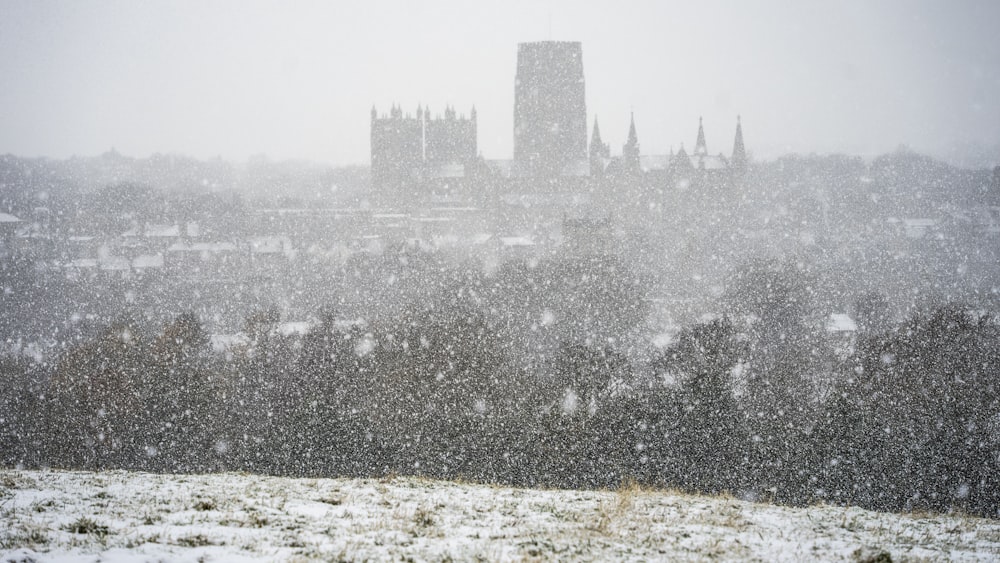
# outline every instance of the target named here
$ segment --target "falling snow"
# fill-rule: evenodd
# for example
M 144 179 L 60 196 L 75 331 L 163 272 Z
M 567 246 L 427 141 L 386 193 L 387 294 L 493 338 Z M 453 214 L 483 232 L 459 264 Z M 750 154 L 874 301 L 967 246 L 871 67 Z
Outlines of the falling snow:
M 997 559 L 1000 555 L 1000 174 L 996 154 L 940 160 L 904 146 L 881 155 L 809 154 L 757 157 L 757 139 L 785 123 L 738 96 L 719 96 L 706 111 L 664 126 L 665 115 L 614 106 L 592 92 L 630 87 L 608 83 L 587 64 L 603 44 L 550 40 L 518 44 L 510 69 L 477 68 L 470 76 L 513 72 L 513 127 L 499 132 L 485 115 L 500 110 L 469 100 L 378 103 L 352 110 L 369 134 L 348 140 L 370 149 L 369 165 L 336 167 L 256 156 L 242 163 L 161 153 L 136 158 L 112 149 L 99 156 L 53 159 L 0 155 L 0 468 L 0 547 L 3 561 L 174 559 L 765 559 Z M 481 139 L 512 136 L 512 155 L 484 155 Z M 670 130 L 676 145 L 642 144 Z M 420 98 L 415 91 L 385 92 L 409 100 Z

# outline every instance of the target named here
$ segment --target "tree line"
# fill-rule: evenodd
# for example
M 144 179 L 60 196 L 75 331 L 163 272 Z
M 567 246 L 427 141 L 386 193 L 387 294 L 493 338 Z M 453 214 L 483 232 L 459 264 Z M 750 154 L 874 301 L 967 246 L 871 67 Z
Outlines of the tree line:
M 125 315 L 48 365 L 7 357 L 0 364 L 0 462 L 8 466 L 138 470 L 164 472 L 246 471 L 295 476 L 365 476 L 409 474 L 526 486 L 613 487 L 630 478 L 647 485 L 795 504 L 826 502 L 884 510 L 959 510 L 992 517 L 1000 516 L 1000 322 L 996 313 L 952 303 L 914 313 L 903 322 L 891 322 L 882 297 L 872 293 L 857 300 L 858 331 L 851 347 L 839 344 L 824 328 L 813 283 L 791 264 L 757 263 L 734 276 L 722 301 L 726 314 L 685 328 L 663 349 L 643 345 L 647 302 L 643 282 L 624 264 L 610 257 L 507 265 L 492 276 L 456 268 L 425 301 L 369 323 L 346 326 L 333 309 L 318 312 L 319 324 L 303 337 L 286 337 L 275 331 L 278 312 L 265 309 L 246 318 L 247 344 L 223 355 L 212 352 L 203 324 L 189 312 L 159 327 Z

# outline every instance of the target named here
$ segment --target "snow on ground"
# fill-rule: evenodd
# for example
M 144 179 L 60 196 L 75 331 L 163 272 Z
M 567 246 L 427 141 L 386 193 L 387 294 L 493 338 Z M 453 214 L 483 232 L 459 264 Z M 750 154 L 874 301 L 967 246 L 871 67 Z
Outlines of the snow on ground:
M 404 560 L 508 561 L 513 560 L 849 560 L 907 560 L 1000 561 L 1000 521 L 957 516 L 888 514 L 833 506 L 794 508 L 626 487 L 616 492 L 515 489 L 408 478 L 377 479 L 292 479 L 240 474 L 176 475 L 0 470 L 0 562 L 24 562 Z

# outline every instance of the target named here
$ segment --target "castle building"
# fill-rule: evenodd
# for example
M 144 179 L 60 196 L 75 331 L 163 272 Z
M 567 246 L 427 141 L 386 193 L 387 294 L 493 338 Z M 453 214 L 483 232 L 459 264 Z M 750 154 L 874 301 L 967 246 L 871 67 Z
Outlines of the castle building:
M 581 42 L 544 41 L 519 44 L 515 85 L 514 130 L 514 167 L 518 175 L 533 177 L 553 177 L 567 174 L 567 170 L 578 170 L 582 162 L 583 175 L 587 175 L 587 120 Z

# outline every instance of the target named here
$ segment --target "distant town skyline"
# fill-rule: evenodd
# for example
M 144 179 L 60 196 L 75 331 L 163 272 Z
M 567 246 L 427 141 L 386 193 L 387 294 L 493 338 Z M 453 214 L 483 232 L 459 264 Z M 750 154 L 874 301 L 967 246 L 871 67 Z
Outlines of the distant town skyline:
M 798 2 L 790 1 L 678 3 L 476 2 L 442 1 L 416 4 L 386 0 L 347 5 L 300 1 L 290 4 L 266 1 L 167 2 L 0 0 L 0 76 L 0 153 L 59 158 L 96 155 L 112 149 L 137 158 L 160 152 L 240 160 L 262 153 L 275 160 L 302 159 L 337 165 L 368 164 L 370 108 L 386 111 L 394 104 L 411 113 L 420 105 L 439 115 L 448 104 L 460 112 L 478 111 L 478 151 L 488 159 L 511 158 L 517 43 L 550 39 L 582 42 L 589 132 L 597 115 L 604 141 L 619 155 L 634 113 L 643 154 L 662 154 L 694 144 L 699 117 L 703 117 L 709 153 L 730 153 L 737 114 L 742 115 L 747 147 L 759 159 L 789 153 L 838 152 L 869 156 L 891 151 L 902 144 L 946 159 L 966 151 L 981 164 L 1000 163 L 1000 46 L 993 29 L 1000 16 L 1000 4 L 989 0 Z

